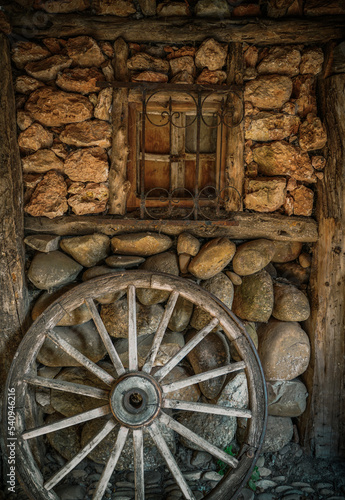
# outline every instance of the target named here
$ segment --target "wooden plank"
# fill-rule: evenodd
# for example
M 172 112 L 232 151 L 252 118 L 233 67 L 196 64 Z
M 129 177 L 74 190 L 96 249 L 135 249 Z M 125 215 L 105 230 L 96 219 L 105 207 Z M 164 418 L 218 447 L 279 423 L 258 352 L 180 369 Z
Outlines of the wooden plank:
M 21 165 L 17 140 L 16 116 L 9 44 L 6 36 L 0 33 L 0 59 L 1 63 L 0 82 L 0 191 L 0 252 L 1 256 L 0 277 L 0 285 L 1 289 L 0 300 L 1 333 L 0 338 L 0 350 L 2 357 L 0 372 L 0 391 L 2 392 L 13 356 L 25 332 L 25 319 L 28 309 L 28 303 L 26 282 L 24 270 L 24 253 L 23 194 Z
M 317 222 L 311 217 L 291 217 L 274 214 L 267 214 L 242 212 L 231 215 L 231 221 L 181 221 L 177 220 L 173 221 L 160 220 L 162 221 L 141 220 L 94 216 L 67 216 L 51 220 L 43 217 L 25 217 L 25 230 L 31 234 L 38 234 L 77 235 L 90 234 L 98 232 L 113 236 L 122 232 L 152 231 L 174 236 L 187 230 L 197 237 L 205 237 L 212 238 L 224 236 L 235 239 L 244 239 L 265 238 L 280 241 L 291 241 L 314 242 L 318 240 Z
M 127 296 L 128 320 L 128 347 L 129 367 L 129 371 L 138 371 L 138 362 L 137 339 L 137 328 L 136 305 L 136 297 L 135 286 L 131 285 L 128 287 Z
M 319 18 L 271 20 L 267 19 L 233 20 L 222 19 L 221 23 L 216 19 L 181 18 L 175 17 L 172 22 L 167 23 L 165 18 L 145 19 L 138 20 L 121 18 L 114 16 L 98 16 L 73 13 L 73 16 L 62 14 L 45 14 L 44 19 L 45 24 L 38 25 L 34 22 L 36 13 L 26 13 L 19 16 L 15 14 L 9 17 L 14 33 L 27 37 L 31 35 L 37 38 L 54 37 L 69 37 L 81 35 L 89 35 L 99 40 L 113 40 L 121 36 L 128 41 L 140 43 L 150 42 L 154 39 L 156 43 L 193 43 L 200 42 L 217 32 L 217 39 L 222 42 L 237 42 L 256 43 L 262 45 L 308 43 L 322 43 L 326 40 L 337 39 L 342 39 L 344 35 L 344 16 L 326 16 Z
M 329 153 L 324 173 L 324 180 L 318 182 L 317 213 L 319 224 L 319 239 L 314 248 L 309 292 L 311 304 L 311 315 L 305 326 L 311 340 L 311 362 L 304 377 L 309 393 L 307 410 L 301 417 L 301 432 L 305 448 L 319 457 L 326 458 L 345 457 L 345 400 L 344 396 L 345 376 L 345 307 L 344 303 L 345 291 L 345 231 L 345 177 L 344 172 L 345 130 L 345 74 L 338 74 L 320 82 L 319 87 L 321 110 L 328 134 L 328 147 Z
M 105 400 L 109 400 L 109 391 L 81 384 L 74 383 L 61 380 L 53 379 L 48 379 L 39 376 L 35 377 L 27 376 L 24 380 L 31 385 L 59 390 L 66 392 L 82 395 L 98 399 Z
M 144 459 L 143 446 L 144 442 L 143 435 L 143 428 L 138 429 L 133 429 L 133 440 L 134 462 L 134 468 L 135 494 L 135 500 L 145 500 L 144 474 Z
M 163 408 L 167 408 L 172 409 L 189 411 L 194 412 L 211 414 L 218 415 L 231 416 L 248 418 L 252 418 L 252 413 L 250 410 L 240 409 L 216 405 L 199 403 L 183 401 L 170 399 L 165 399 L 163 402 Z
M 109 172 L 109 214 L 115 214 L 124 215 L 126 211 L 126 205 L 127 195 L 130 188 L 130 184 L 127 179 L 128 140 L 128 90 L 124 89 L 113 89 L 112 117 L 112 135 L 111 164 Z M 127 43 L 120 37 L 114 43 L 115 58 L 114 59 L 114 69 L 115 79 L 119 81 L 127 81 L 128 77 L 127 60 L 129 51 Z
M 231 189 L 228 194 L 229 198 L 225 205 L 226 210 L 233 211 L 243 210 L 243 203 L 242 198 L 243 194 L 244 174 L 244 121 L 243 120 L 236 127 L 228 127 L 226 131 L 226 153 L 225 176 L 225 186 L 231 186 L 235 188 L 237 192 Z M 234 84 L 239 85 L 243 85 L 243 50 L 242 43 L 230 43 L 229 50 L 227 68 L 227 84 L 230 85 Z M 243 94 L 243 90 L 238 92 L 241 102 L 242 110 L 244 105 Z M 230 94 L 227 101 L 227 105 L 231 107 L 231 98 L 232 94 Z

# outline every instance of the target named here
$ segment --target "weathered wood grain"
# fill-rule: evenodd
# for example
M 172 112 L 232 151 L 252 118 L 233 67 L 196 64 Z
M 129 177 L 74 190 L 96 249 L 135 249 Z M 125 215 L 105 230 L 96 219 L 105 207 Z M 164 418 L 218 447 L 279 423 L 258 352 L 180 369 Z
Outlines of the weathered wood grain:
M 0 274 L 0 313 L 1 323 L 0 350 L 2 357 L 0 372 L 0 391 L 3 390 L 12 359 L 25 330 L 25 319 L 28 307 L 27 291 L 24 270 L 24 253 L 23 194 L 21 166 L 17 141 L 16 126 L 16 117 L 9 46 L 7 38 L 0 32 L 0 59 L 1 63 L 0 80 L 0 253 L 1 257 Z
M 233 214 L 230 221 L 170 221 L 164 220 L 160 221 L 128 219 L 107 217 L 69 216 L 51 220 L 43 218 L 25 217 L 25 228 L 28 233 L 39 233 L 63 235 L 74 235 L 91 234 L 96 231 L 112 236 L 119 233 L 126 232 L 155 231 L 170 235 L 177 235 L 187 230 L 196 237 L 207 237 L 211 238 L 225 236 L 236 239 L 245 239 L 264 238 L 282 241 L 292 241 L 313 242 L 317 241 L 318 234 L 316 221 L 309 217 L 290 217 L 273 214 L 266 214 L 241 212 Z
M 126 210 L 127 195 L 131 184 L 127 180 L 128 139 L 128 89 L 113 89 L 112 116 L 112 138 L 111 163 L 109 173 L 109 213 L 123 215 Z M 116 81 L 128 81 L 128 75 L 127 62 L 129 50 L 127 44 L 122 38 L 118 38 L 114 44 L 115 57 L 114 60 L 114 72 Z
M 164 18 L 134 20 L 121 18 L 113 16 L 93 16 L 74 13 L 73 15 L 51 15 L 45 14 L 43 27 L 35 18 L 36 13 L 25 13 L 12 16 L 11 22 L 14 33 L 26 36 L 30 35 L 38 38 L 51 37 L 69 37 L 81 35 L 89 35 L 100 40 L 113 40 L 121 36 L 127 41 L 131 41 L 139 43 L 149 42 L 153 40 L 157 43 L 190 43 L 201 42 L 207 37 L 216 33 L 218 41 L 256 43 L 262 45 L 294 43 L 317 43 L 333 39 L 342 39 L 344 35 L 344 16 L 332 16 L 320 18 L 271 20 L 263 19 L 221 20 L 211 19 L 171 18 L 168 23 Z
M 344 396 L 345 374 L 345 302 L 345 171 L 344 167 L 345 153 L 345 74 L 338 74 L 320 82 L 319 90 L 322 114 L 328 133 L 328 148 L 329 152 L 325 172 L 324 181 L 318 183 L 317 217 L 319 224 L 319 239 L 314 248 L 309 292 L 311 301 L 311 315 L 305 326 L 310 338 L 312 349 L 311 363 L 305 375 L 305 380 L 309 394 L 307 410 L 301 417 L 301 433 L 304 438 L 304 446 L 318 457 L 345 457 L 345 400 Z

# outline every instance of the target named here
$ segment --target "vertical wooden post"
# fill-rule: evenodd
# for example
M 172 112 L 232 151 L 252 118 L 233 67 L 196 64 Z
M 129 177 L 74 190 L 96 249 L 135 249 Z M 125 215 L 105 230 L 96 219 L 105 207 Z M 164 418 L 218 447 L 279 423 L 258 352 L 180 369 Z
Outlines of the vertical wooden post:
M 126 180 L 127 176 L 128 144 L 128 89 L 115 88 L 113 93 L 112 114 L 112 125 L 113 129 L 112 136 L 111 164 L 109 174 L 109 188 L 110 192 L 109 201 L 109 214 L 125 215 L 126 210 L 126 205 L 127 195 L 131 184 Z M 122 38 L 118 38 L 114 44 L 114 48 L 115 54 L 114 63 L 115 81 L 128 81 L 128 75 L 127 62 L 129 49 L 127 44 Z
M 345 74 L 338 74 L 320 82 L 319 90 L 321 110 L 328 133 L 328 156 L 324 180 L 318 182 L 317 215 L 319 226 L 319 239 L 314 249 L 310 284 L 311 316 L 305 326 L 310 338 L 312 349 L 311 363 L 305 375 L 305 380 L 309 393 L 307 412 L 302 415 L 300 425 L 304 445 L 306 449 L 321 458 L 345 456 L 345 399 L 344 395 L 345 379 L 345 306 L 344 302 L 345 292 Z
M 9 46 L 6 36 L 0 33 L 0 59 L 1 63 L 0 82 L 0 233 L 0 253 L 1 257 L 0 270 L 0 322 L 1 326 L 0 343 L 1 362 L 0 375 L 0 391 L 2 391 L 12 359 L 24 333 L 24 324 L 28 306 L 27 292 L 24 269 L 24 244 L 23 193 L 21 165 L 17 141 L 16 124 L 16 115 Z
M 225 186 L 232 186 L 236 188 L 242 197 L 243 192 L 244 172 L 244 161 L 243 157 L 244 151 L 244 127 L 243 121 L 235 127 L 227 128 L 226 160 L 225 177 Z M 227 84 L 243 85 L 243 56 L 242 43 L 229 43 L 229 49 L 227 75 Z M 226 204 L 226 210 L 231 211 L 239 211 L 243 210 L 243 204 L 238 195 L 230 190 L 229 195 L 229 199 Z M 242 92 L 241 99 L 243 103 Z

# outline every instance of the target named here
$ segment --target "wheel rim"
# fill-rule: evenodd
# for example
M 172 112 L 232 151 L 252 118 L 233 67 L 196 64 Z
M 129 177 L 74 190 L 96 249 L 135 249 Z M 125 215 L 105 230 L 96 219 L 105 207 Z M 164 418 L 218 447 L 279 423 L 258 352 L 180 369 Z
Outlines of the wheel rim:
M 17 441 L 17 472 L 20 480 L 31 498 L 46 500 L 54 500 L 58 498 L 52 489 L 75 467 L 110 433 L 119 421 L 120 428 L 114 445 L 92 498 L 98 500 L 102 498 L 130 431 L 133 435 L 135 491 L 136 500 L 145 500 L 143 444 L 144 435 L 149 434 L 185 497 L 191 500 L 195 498 L 160 431 L 160 425 L 170 428 L 179 436 L 184 436 L 228 465 L 229 469 L 224 478 L 205 498 L 209 500 L 234 499 L 249 479 L 262 445 L 267 419 L 267 395 L 262 369 L 254 345 L 239 320 L 218 299 L 188 280 L 164 274 L 141 271 L 128 271 L 97 278 L 81 284 L 58 299 L 33 323 L 19 347 L 12 364 L 6 387 L 15 388 L 17 407 L 16 421 Z M 109 417 L 102 429 L 68 462 L 45 483 L 34 456 L 36 439 L 51 432 L 104 416 Z M 236 459 L 228 455 L 182 425 L 166 413 L 172 409 L 248 418 L 246 439 Z M 164 378 L 217 324 L 240 355 L 242 362 L 231 362 L 222 368 L 189 377 L 173 384 L 164 384 Z M 166 395 L 174 390 L 240 370 L 246 374 L 249 397 L 248 410 L 207 404 L 166 399 Z M 53 329 L 67 312 L 71 311 L 84 303 L 88 305 L 93 320 L 117 374 L 117 379 L 91 361 L 60 337 Z M 151 371 L 177 300 L 180 296 L 201 307 L 213 318 L 163 366 L 152 375 Z M 46 337 L 52 341 L 108 386 L 108 390 L 37 377 L 36 357 Z M 38 387 L 47 387 L 99 399 L 99 407 L 49 425 L 37 426 L 38 421 L 34 389 Z M 140 370 L 138 363 L 137 339 L 136 288 L 151 288 L 169 292 L 169 297 L 150 350 Z M 100 316 L 96 305 L 97 297 L 118 290 L 127 290 L 129 368 L 125 369 Z

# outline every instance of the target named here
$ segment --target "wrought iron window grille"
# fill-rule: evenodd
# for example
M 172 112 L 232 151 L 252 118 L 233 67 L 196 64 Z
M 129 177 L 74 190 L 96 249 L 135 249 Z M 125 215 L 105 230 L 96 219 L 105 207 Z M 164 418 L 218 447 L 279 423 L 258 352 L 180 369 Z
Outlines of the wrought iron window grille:
M 140 219 L 166 219 L 225 220 L 231 218 L 231 213 L 227 208 L 230 202 L 236 200 L 239 207 L 241 203 L 241 195 L 236 188 L 225 183 L 224 175 L 225 167 L 224 143 L 227 133 L 231 133 L 231 129 L 239 125 L 243 119 L 243 107 L 240 87 L 223 85 L 189 85 L 185 84 L 114 82 L 110 83 L 100 82 L 102 87 L 109 85 L 115 88 L 128 88 L 140 93 L 140 107 L 138 123 L 138 129 L 137 179 L 136 194 L 140 201 Z M 147 153 L 146 134 L 148 126 L 169 128 L 170 152 L 164 157 L 169 163 L 169 187 L 156 186 L 147 188 L 145 179 L 147 158 L 153 159 L 155 155 Z M 215 177 L 212 185 L 201 185 L 200 180 L 202 158 L 201 129 L 216 130 L 217 140 L 217 149 L 214 153 L 215 161 Z M 172 180 L 174 165 L 180 161 L 186 161 L 186 158 L 195 159 L 193 187 L 188 189 L 182 182 L 176 187 Z M 196 134 L 195 149 L 192 153 L 186 151 L 177 153 L 171 150 L 172 137 L 175 129 L 183 129 L 186 137 L 188 128 L 193 128 Z M 159 116 L 159 123 L 152 119 L 153 113 Z M 187 120 L 180 120 L 183 115 L 191 117 Z M 181 102 L 185 103 L 181 109 Z

